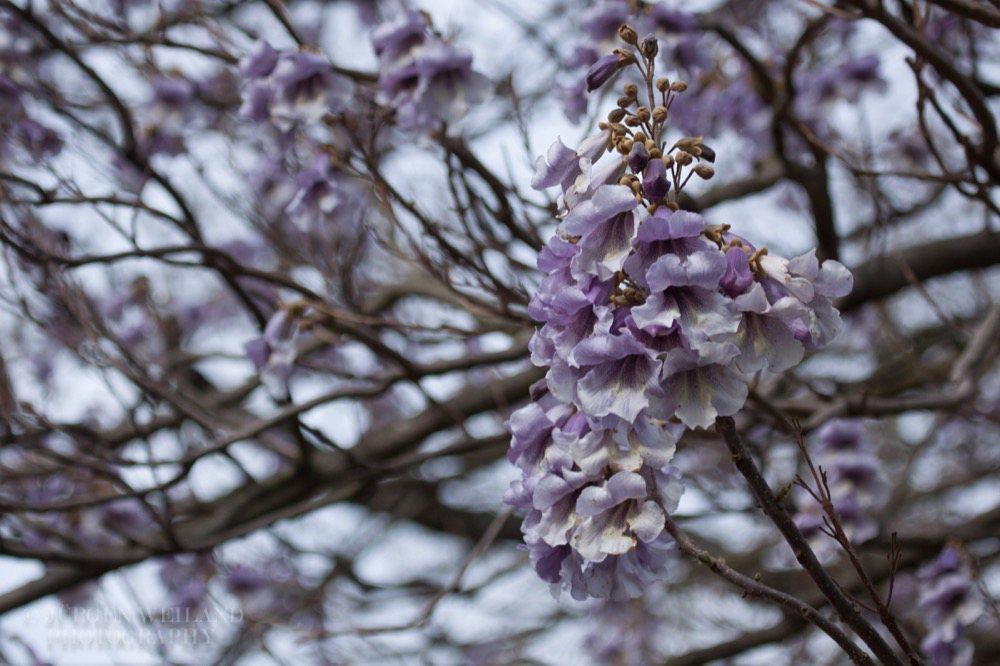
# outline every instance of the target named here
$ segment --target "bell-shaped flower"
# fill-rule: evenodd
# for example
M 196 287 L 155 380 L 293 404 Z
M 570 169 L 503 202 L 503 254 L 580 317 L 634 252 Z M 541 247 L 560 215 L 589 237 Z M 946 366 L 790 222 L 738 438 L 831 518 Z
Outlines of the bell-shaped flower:
M 621 270 L 632 249 L 632 244 L 638 222 L 635 212 L 637 206 L 636 199 L 628 187 L 617 185 L 600 187 L 592 199 L 582 202 L 571 211 L 561 227 L 566 234 L 581 237 L 578 244 L 580 251 L 573 259 L 571 266 L 573 275 L 578 278 L 587 274 L 595 275 L 602 280 L 610 279 L 617 271 Z
M 664 392 L 676 405 L 676 415 L 688 428 L 707 427 L 719 416 L 732 416 L 745 404 L 748 391 L 746 382 L 742 374 L 732 366 L 731 362 L 740 352 L 734 344 L 722 342 L 703 342 L 697 350 L 678 348 L 667 353 L 663 360 L 661 379 Z

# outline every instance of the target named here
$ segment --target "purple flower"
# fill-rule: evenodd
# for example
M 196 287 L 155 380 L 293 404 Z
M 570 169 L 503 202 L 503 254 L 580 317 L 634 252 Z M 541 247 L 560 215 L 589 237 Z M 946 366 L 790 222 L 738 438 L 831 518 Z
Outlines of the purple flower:
M 244 345 L 247 356 L 253 363 L 268 391 L 275 396 L 280 396 L 286 392 L 288 380 L 292 372 L 297 352 L 296 346 L 301 310 L 293 307 L 280 307 L 268 322 L 262 336 L 248 342 Z
M 64 144 L 63 140 L 56 132 L 28 117 L 24 117 L 16 124 L 15 129 L 19 140 L 35 159 L 41 159 L 46 156 L 55 156 L 61 151 Z
M 472 56 L 468 52 L 444 43 L 433 42 L 414 50 L 410 58 L 384 72 L 379 80 L 377 98 L 381 104 L 394 108 L 398 124 L 403 128 L 429 130 L 444 123 L 455 127 L 471 107 L 484 101 L 490 92 L 490 80 L 471 69 Z
M 601 58 L 590 67 L 585 76 L 586 86 L 588 92 L 594 91 L 610 79 L 620 68 L 620 56 L 617 54 L 609 54 Z
M 623 0 L 605 0 L 585 10 L 580 19 L 580 27 L 593 41 L 598 42 L 617 38 L 618 28 L 629 20 L 630 12 L 627 2 Z
M 646 167 L 642 183 L 643 190 L 651 202 L 659 202 L 665 199 L 671 188 L 671 183 L 668 178 L 665 164 L 659 159 L 654 159 L 649 161 Z
M 964 562 L 958 547 L 950 544 L 936 560 L 919 571 L 917 576 L 921 583 L 918 606 L 924 617 L 928 632 L 921 644 L 931 666 L 968 666 L 972 663 L 973 646 L 965 630 L 983 614 L 983 603 L 976 593 L 972 572 Z
M 282 131 L 287 131 L 299 124 L 315 123 L 328 114 L 338 112 L 346 106 L 353 91 L 353 86 L 349 80 L 333 73 L 330 63 L 322 54 L 306 51 L 276 52 L 265 42 L 258 42 L 253 52 L 240 62 L 240 71 L 247 80 L 239 114 L 257 122 L 272 121 Z
M 633 173 L 641 173 L 649 162 L 650 157 L 643 142 L 635 141 L 627 157 L 628 164 Z
M 404 10 L 391 21 L 379 25 L 372 33 L 372 42 L 376 55 L 384 62 L 394 62 L 406 55 L 416 47 L 424 43 L 427 29 L 427 22 L 424 14 L 414 10 Z
M 253 50 L 239 61 L 239 71 L 244 78 L 251 79 L 265 78 L 272 73 L 278 61 L 279 55 L 266 41 L 260 40 L 254 44 Z
M 670 8 L 666 4 L 661 2 L 654 5 L 652 9 L 652 19 L 657 28 L 668 34 L 680 33 L 684 33 L 692 31 L 697 27 L 697 20 L 693 15 L 682 11 Z

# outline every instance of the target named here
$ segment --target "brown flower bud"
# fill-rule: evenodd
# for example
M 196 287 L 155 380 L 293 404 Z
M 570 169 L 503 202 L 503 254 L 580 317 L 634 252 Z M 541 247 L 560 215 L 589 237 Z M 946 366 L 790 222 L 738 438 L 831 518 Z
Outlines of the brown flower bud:
M 692 155 L 684 151 L 678 151 L 675 157 L 675 160 L 677 164 L 682 166 L 686 166 L 692 163 L 693 159 Z
M 698 153 L 698 148 L 702 145 L 703 137 L 699 136 L 697 137 L 684 137 L 680 139 L 675 143 L 675 147 L 681 150 L 697 155 Z
M 662 157 L 662 151 L 658 148 L 654 148 L 648 151 L 651 159 L 658 159 Z
M 629 50 L 622 49 L 618 49 L 613 52 L 619 54 L 618 67 L 621 68 L 626 67 L 636 63 L 637 59 L 635 53 Z
M 637 98 L 638 92 L 638 86 L 634 83 L 629 82 L 624 85 L 624 94 L 629 97 L 633 99 Z
M 632 139 L 637 142 L 644 142 L 648 139 L 642 131 L 636 131 L 633 136 Z
M 669 89 L 670 83 L 669 79 L 665 78 L 661 78 L 656 81 L 656 89 L 662 93 L 665 92 Z
M 668 154 L 661 158 L 665 166 L 668 170 L 672 168 L 674 164 L 674 159 L 672 155 Z
M 639 118 L 633 115 L 625 117 L 625 124 L 630 127 L 636 127 L 641 126 L 642 122 Z
M 654 121 L 658 124 L 665 122 L 668 116 L 668 109 L 663 106 L 658 106 L 653 109 L 652 113 L 652 117 Z
M 618 31 L 619 37 L 626 43 L 634 46 L 638 45 L 638 37 L 637 33 L 633 27 L 627 24 L 623 24 Z
M 682 81 L 676 81 L 670 84 L 669 88 L 672 92 L 681 93 L 687 90 L 688 87 L 686 83 Z
M 608 120 L 613 123 L 619 123 L 625 117 L 626 113 L 625 109 L 620 108 L 616 108 L 608 114 Z
M 648 122 L 651 116 L 651 114 L 648 108 L 644 106 L 640 106 L 636 111 L 636 115 L 640 120 L 644 122 Z
M 617 99 L 617 105 L 622 109 L 627 109 L 635 103 L 635 98 L 630 97 L 626 96 L 622 96 Z
M 639 46 L 639 50 L 641 55 L 648 59 L 654 58 L 658 53 L 658 41 L 651 35 L 643 39 L 642 43 Z
M 711 166 L 702 163 L 695 166 L 694 171 L 701 179 L 706 180 L 711 179 L 714 175 L 714 170 Z
M 644 145 L 647 151 L 651 151 L 659 148 L 658 147 L 655 141 L 651 139 L 644 139 Z

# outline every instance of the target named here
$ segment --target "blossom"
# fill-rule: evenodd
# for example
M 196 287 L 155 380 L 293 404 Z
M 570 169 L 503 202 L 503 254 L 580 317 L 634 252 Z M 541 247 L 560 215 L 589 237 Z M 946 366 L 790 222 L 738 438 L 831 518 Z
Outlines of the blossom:
M 937 559 L 919 571 L 917 576 L 922 584 L 918 599 L 918 608 L 922 613 L 929 632 L 920 644 L 931 666 L 967 666 L 973 662 L 973 646 L 965 630 L 980 617 L 983 611 L 983 603 L 976 594 L 972 573 L 963 560 L 962 554 L 956 545 L 948 545 Z
M 824 347 L 836 334 L 841 322 L 831 300 L 851 290 L 851 274 L 838 262 L 819 263 L 812 251 L 791 259 L 774 256 L 720 227 L 709 227 L 700 214 L 681 210 L 667 198 L 679 173 L 637 136 L 626 150 L 621 130 L 605 124 L 574 149 L 557 140 L 536 162 L 532 188 L 560 187 L 565 210 L 553 236 L 539 253 L 537 266 L 545 275 L 529 304 L 528 313 L 541 324 L 529 344 L 533 363 L 546 367 L 545 395 L 514 413 L 507 425 L 514 437 L 509 458 L 523 472 L 504 500 L 526 511 L 522 529 L 531 562 L 542 578 L 576 597 L 627 598 L 639 595 L 646 584 L 661 579 L 673 542 L 664 532 L 665 515 L 676 509 L 681 487 L 679 471 L 670 464 L 683 429 L 708 428 L 718 417 L 735 415 L 744 405 L 752 375 L 760 371 L 780 372 L 794 366 L 808 350 Z M 588 73 L 588 89 L 601 85 L 623 64 L 619 54 L 599 59 Z M 863 456 L 837 469 L 844 483 L 865 484 Z M 614 158 L 599 162 L 614 144 L 620 151 Z
M 877 536 L 878 526 L 871 514 L 886 503 L 888 491 L 888 483 L 875 452 L 870 449 L 861 423 L 855 420 L 841 419 L 828 422 L 816 433 L 817 445 L 812 457 L 816 465 L 825 472 L 831 500 L 841 526 L 849 540 L 856 546 Z M 811 502 L 796 517 L 796 524 L 819 550 L 831 553 L 836 544 L 831 538 L 820 533 L 825 524 L 822 508 L 815 502 Z
M 349 80 L 335 73 L 324 55 L 310 51 L 275 51 L 264 41 L 256 43 L 252 52 L 240 60 L 239 68 L 246 81 L 243 92 L 243 101 L 239 111 L 240 115 L 256 122 L 273 122 L 281 131 L 285 132 L 300 124 L 315 123 L 328 114 L 335 113 L 346 107 L 354 88 Z
M 267 323 L 262 336 L 246 343 L 244 347 L 247 357 L 252 361 L 268 391 L 273 395 L 280 396 L 287 391 L 287 383 L 292 371 L 297 353 L 297 342 L 301 311 L 300 307 L 280 307 Z
M 490 93 L 490 83 L 488 79 L 472 69 L 472 55 L 467 51 L 426 35 L 426 17 L 418 12 L 408 11 L 377 27 L 372 34 L 373 45 L 381 65 L 376 98 L 379 103 L 394 110 L 397 124 L 405 129 L 432 130 L 444 124 L 454 129 L 472 107 L 484 101 Z

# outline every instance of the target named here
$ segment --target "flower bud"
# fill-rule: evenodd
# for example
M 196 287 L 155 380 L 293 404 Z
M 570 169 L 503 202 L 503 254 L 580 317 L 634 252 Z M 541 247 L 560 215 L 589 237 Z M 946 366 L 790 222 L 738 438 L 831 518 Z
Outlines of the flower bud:
M 633 115 L 625 117 L 625 124 L 630 127 L 637 127 L 642 125 L 642 121 L 637 117 Z
M 620 108 L 616 108 L 608 114 L 608 121 L 614 123 L 620 122 L 625 117 L 626 113 L 625 109 Z
M 631 170 L 635 173 L 641 173 L 649 162 L 650 156 L 644 144 L 639 142 L 634 142 L 628 155 L 628 163 Z
M 609 80 L 621 67 L 621 57 L 617 54 L 613 53 L 603 57 L 593 64 L 587 73 L 585 78 L 588 92 L 595 90 Z
M 674 159 L 672 155 L 668 154 L 661 158 L 662 161 L 667 169 L 672 168 L 674 163 Z
M 675 143 L 675 147 L 679 149 L 695 155 L 699 154 L 699 148 L 701 145 L 703 137 L 699 136 L 697 137 L 684 137 L 680 139 Z
M 694 167 L 694 173 L 698 175 L 701 179 L 706 180 L 711 179 L 714 175 L 714 169 L 710 166 L 706 164 L 699 164 Z
M 701 152 L 700 157 L 705 160 L 709 162 L 714 163 L 716 158 L 716 154 L 714 150 L 707 146 L 703 144 L 700 146 Z
M 669 88 L 672 92 L 681 93 L 687 90 L 688 87 L 686 83 L 682 81 L 676 81 L 670 84 Z
M 627 109 L 635 103 L 635 98 L 626 96 L 618 97 L 617 104 L 621 109 Z
M 658 148 L 654 148 L 648 151 L 651 159 L 657 159 L 661 158 L 662 154 L 661 150 Z
M 666 121 L 668 115 L 668 111 L 666 107 L 662 106 L 658 106 L 653 109 L 652 114 L 652 118 L 657 124 L 661 124 Z
M 656 87 L 659 92 L 664 93 L 669 89 L 670 83 L 669 79 L 665 78 L 661 78 L 656 81 Z
M 667 177 L 666 170 L 661 160 L 652 160 L 647 165 L 642 183 L 643 189 L 650 202 L 655 203 L 661 201 L 666 197 L 670 190 L 671 184 Z
M 658 43 L 655 37 L 649 34 L 642 42 L 639 46 L 639 50 L 641 55 L 648 59 L 654 58 L 658 53 Z
M 647 122 L 650 118 L 651 114 L 648 108 L 640 105 L 636 112 L 636 116 L 643 122 Z
M 635 53 L 629 50 L 620 49 L 616 49 L 618 56 L 619 67 L 626 67 L 636 63 L 637 59 Z
M 629 82 L 624 85 L 624 94 L 633 100 L 637 98 L 638 92 L 638 86 L 634 83 Z
M 692 163 L 693 159 L 692 155 L 684 151 L 678 151 L 675 160 L 677 164 L 682 166 L 686 166 Z
M 633 27 L 627 24 L 623 24 L 618 31 L 619 37 L 626 43 L 634 46 L 638 46 L 638 37 L 637 33 Z
M 641 131 L 636 131 L 633 136 L 632 139 L 637 142 L 642 142 L 644 143 L 647 139 L 646 135 Z

